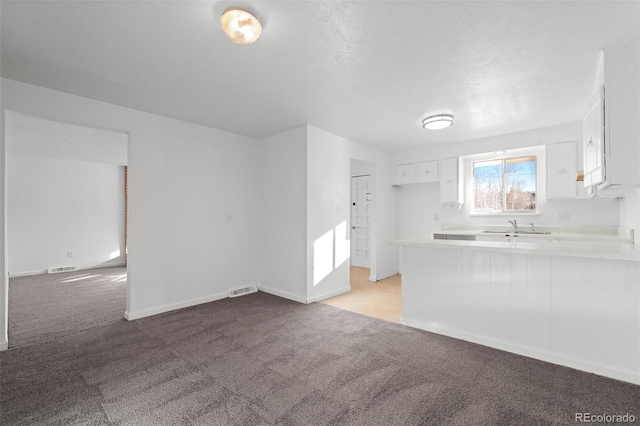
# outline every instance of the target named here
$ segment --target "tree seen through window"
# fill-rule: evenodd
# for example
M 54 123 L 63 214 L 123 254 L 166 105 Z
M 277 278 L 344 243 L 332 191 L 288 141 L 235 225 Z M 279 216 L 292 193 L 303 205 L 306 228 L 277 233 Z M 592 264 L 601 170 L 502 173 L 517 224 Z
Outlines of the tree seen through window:
M 503 159 L 498 159 L 474 162 L 473 167 L 474 202 L 474 212 L 480 213 L 521 212 L 529 212 L 536 211 L 536 156 L 531 156 Z

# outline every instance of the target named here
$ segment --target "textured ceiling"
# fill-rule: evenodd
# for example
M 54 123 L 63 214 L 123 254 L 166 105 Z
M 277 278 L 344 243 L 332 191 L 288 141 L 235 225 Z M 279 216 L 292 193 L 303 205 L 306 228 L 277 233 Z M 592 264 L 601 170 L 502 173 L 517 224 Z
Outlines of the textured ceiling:
M 323 1 L 236 1 L 254 12 L 263 22 L 263 36 L 253 45 L 236 45 L 225 38 L 218 24 L 221 13 L 231 2 L 53 1 L 1 1 L 1 73 L 4 77 L 241 134 L 260 138 L 306 124 L 392 153 L 443 143 L 484 137 L 581 120 L 593 87 L 599 50 L 622 41 L 639 38 L 640 1 L 532 1 L 472 1 Z M 455 125 L 440 132 L 421 129 L 422 118 L 441 111 L 455 114 Z
M 7 153 L 28 156 L 45 157 L 117 165 L 127 165 L 128 154 L 127 150 L 128 134 L 115 132 L 36 118 L 18 113 L 7 111 L 5 118 Z

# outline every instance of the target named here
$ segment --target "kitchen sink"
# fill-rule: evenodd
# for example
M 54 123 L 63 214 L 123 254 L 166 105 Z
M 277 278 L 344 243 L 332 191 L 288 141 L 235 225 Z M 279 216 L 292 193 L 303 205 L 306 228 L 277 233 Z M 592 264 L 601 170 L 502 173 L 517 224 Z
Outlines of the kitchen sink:
M 520 231 L 516 232 L 510 231 L 485 230 L 484 233 L 504 234 L 517 235 L 550 235 L 551 233 L 552 232 L 534 231 Z
M 551 233 L 551 232 L 533 231 L 519 231 L 515 233 L 517 234 L 521 234 L 534 235 L 550 235 Z

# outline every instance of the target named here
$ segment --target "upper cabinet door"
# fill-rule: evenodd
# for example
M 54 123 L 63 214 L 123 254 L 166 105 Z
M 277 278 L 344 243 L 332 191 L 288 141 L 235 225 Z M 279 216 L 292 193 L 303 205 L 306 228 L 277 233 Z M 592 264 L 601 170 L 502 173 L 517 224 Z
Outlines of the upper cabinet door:
M 587 187 L 602 183 L 605 179 L 604 156 L 604 101 L 601 99 L 597 101 L 583 121 L 583 141 L 584 163 L 584 186 Z
M 463 202 L 462 182 L 460 174 L 461 169 L 459 158 L 450 158 L 441 160 L 440 173 L 440 203 L 457 203 L 461 205 Z
M 404 164 L 395 166 L 394 184 L 398 185 L 410 183 L 415 183 L 415 166 L 412 162 L 411 164 Z
M 576 142 L 561 143 L 553 144 L 547 146 L 547 199 L 568 198 L 575 198 L 577 193 L 576 188 Z
M 417 163 L 416 167 L 416 171 L 415 182 L 434 182 L 438 181 L 438 163 L 437 159 L 432 161 L 428 161 Z

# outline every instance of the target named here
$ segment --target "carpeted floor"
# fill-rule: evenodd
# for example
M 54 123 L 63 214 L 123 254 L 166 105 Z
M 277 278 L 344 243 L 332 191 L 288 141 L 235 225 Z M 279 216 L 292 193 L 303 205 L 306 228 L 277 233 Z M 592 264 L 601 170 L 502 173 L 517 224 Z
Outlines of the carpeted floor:
M 60 424 L 195 425 L 490 425 L 573 424 L 575 412 L 640 415 L 640 387 L 425 332 L 318 303 L 303 305 L 260 292 L 233 299 L 227 299 L 131 322 L 121 320 L 58 335 L 53 340 L 46 333 L 41 340 L 0 353 L 0 425 Z
M 9 340 L 11 347 L 18 347 L 40 342 L 47 339 L 55 339 L 59 335 L 74 331 L 120 321 L 126 308 L 126 286 L 127 274 L 126 267 L 111 267 L 98 269 L 55 274 L 47 274 L 13 278 L 9 285 Z

